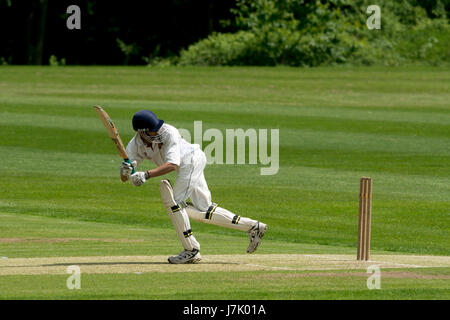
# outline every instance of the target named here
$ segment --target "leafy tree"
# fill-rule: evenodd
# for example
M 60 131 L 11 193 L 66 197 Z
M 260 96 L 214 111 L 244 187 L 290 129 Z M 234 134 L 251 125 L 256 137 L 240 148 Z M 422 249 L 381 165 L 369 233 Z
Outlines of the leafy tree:
M 299 0 L 238 0 L 236 9 L 232 10 L 236 18 L 231 23 L 241 30 L 238 34 L 213 35 L 182 51 L 180 55 L 180 64 L 195 64 L 212 65 L 217 64 L 232 65 L 248 63 L 258 65 L 272 65 L 281 64 L 297 66 L 312 66 L 349 63 L 356 64 L 386 64 L 391 65 L 423 60 L 433 63 L 449 60 L 449 37 L 448 20 L 443 12 L 443 3 L 438 0 L 421 6 L 416 0 L 401 0 L 395 1 L 379 0 L 378 3 L 382 9 L 382 29 L 373 31 L 366 27 L 367 14 L 366 9 L 373 2 L 368 0 L 317 0 L 313 1 Z

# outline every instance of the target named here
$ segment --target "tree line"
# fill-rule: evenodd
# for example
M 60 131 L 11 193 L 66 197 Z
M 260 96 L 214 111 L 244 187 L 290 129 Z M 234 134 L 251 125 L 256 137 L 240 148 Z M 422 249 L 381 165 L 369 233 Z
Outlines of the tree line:
M 67 64 L 91 64 L 116 65 L 129 64 L 133 65 L 146 64 L 156 57 L 169 57 L 177 54 L 182 49 L 214 32 L 228 32 L 233 30 L 229 27 L 223 27 L 220 21 L 230 19 L 231 15 L 230 10 L 235 4 L 235 0 L 166 0 L 162 1 L 144 0 L 111 1 L 105 0 L 0 0 L 0 58 L 4 63 L 15 64 L 48 64 L 52 55 L 59 60 L 64 59 Z M 71 15 L 65 12 L 70 5 L 78 5 L 81 12 L 81 30 L 71 30 L 66 27 L 66 20 Z
M 365 9 L 375 1 L 363 0 L 166 0 L 162 1 L 140 0 L 115 1 L 101 0 L 0 0 L 0 64 L 130 65 L 271 65 L 314 66 L 346 63 L 353 64 L 397 64 L 424 61 L 434 64 L 450 61 L 449 38 L 450 33 L 448 25 L 450 0 L 375 0 L 381 9 L 381 30 L 369 30 L 365 25 L 368 17 Z M 69 29 L 66 22 L 71 16 L 66 9 L 74 5 L 80 9 L 79 29 Z

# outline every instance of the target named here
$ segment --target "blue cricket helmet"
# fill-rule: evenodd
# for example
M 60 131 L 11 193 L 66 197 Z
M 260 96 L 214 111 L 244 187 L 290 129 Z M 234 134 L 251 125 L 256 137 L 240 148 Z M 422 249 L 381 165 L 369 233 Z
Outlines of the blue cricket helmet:
M 133 129 L 136 131 L 143 129 L 149 130 L 151 132 L 156 132 L 160 129 L 164 122 L 164 120 L 162 120 L 158 119 L 156 115 L 151 111 L 147 110 L 140 110 L 133 116 L 132 121 Z

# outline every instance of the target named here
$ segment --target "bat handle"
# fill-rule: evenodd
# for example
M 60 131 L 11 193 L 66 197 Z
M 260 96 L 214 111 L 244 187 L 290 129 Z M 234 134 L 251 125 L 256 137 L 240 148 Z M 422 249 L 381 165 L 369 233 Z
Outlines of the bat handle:
M 132 166 L 132 174 L 134 174 L 136 172 L 130 160 L 128 158 L 123 160 L 128 163 Z

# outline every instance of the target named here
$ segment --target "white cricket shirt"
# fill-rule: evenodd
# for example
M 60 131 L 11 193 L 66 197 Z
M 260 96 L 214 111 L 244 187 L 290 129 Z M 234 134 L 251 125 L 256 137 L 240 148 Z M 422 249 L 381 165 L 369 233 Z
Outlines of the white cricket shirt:
M 167 162 L 172 163 L 178 166 L 187 161 L 190 161 L 191 157 L 190 158 L 191 153 L 200 148 L 198 144 L 191 144 L 182 138 L 178 131 L 174 126 L 164 123 L 158 132 L 161 134 L 162 140 L 162 146 L 160 149 L 157 143 L 152 143 L 151 147 L 147 146 L 137 132 L 136 134 L 128 144 L 126 150 L 128 156 L 131 161 L 137 161 L 137 166 L 145 159 L 152 161 L 155 165 L 159 166 Z

